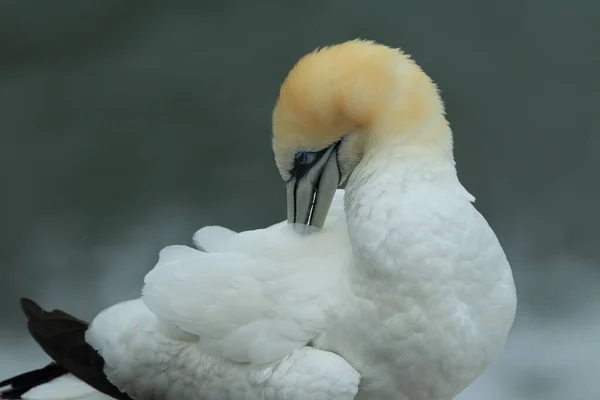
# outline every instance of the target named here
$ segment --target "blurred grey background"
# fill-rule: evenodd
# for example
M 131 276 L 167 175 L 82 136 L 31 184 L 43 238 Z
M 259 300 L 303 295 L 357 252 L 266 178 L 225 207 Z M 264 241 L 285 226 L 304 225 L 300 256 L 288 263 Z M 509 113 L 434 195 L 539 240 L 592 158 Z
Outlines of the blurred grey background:
M 37 2 L 22 0 L 0 1 L 0 224 L 0 313 L 0 378 L 40 365 L 48 359 L 27 335 L 17 302 L 20 296 L 30 296 L 49 308 L 64 308 L 88 320 L 107 305 L 139 295 L 144 275 L 155 265 L 159 249 L 172 243 L 188 244 L 195 229 L 207 224 L 220 224 L 239 230 L 265 226 L 285 218 L 285 190 L 275 168 L 270 149 L 270 115 L 281 80 L 300 56 L 316 47 L 361 37 L 405 48 L 440 85 L 455 136 L 459 176 L 502 241 L 514 271 L 520 298 L 518 317 L 504 357 L 458 399 L 463 400 L 600 399 L 600 232 L 597 227 L 600 219 L 600 136 L 598 126 L 600 82 L 600 2 L 595 0 L 413 1 L 306 0 L 173 2 L 104 0 Z

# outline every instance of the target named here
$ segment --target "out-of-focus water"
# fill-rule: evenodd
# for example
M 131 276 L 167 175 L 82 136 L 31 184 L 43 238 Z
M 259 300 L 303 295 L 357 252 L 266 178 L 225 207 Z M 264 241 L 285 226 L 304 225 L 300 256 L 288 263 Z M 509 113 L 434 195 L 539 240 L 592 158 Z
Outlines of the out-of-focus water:
M 406 49 L 440 85 L 455 135 L 457 164 L 462 182 L 477 198 L 477 206 L 497 232 L 513 266 L 520 301 L 517 320 L 503 358 L 462 395 L 459 400 L 600 399 L 600 387 L 596 383 L 600 350 L 600 255 L 598 221 L 600 142 L 596 119 L 600 33 L 600 3 L 594 1 L 540 2 L 425 1 L 408 3 L 389 1 L 366 3 L 357 1 L 251 2 L 238 1 L 178 3 L 96 0 L 62 5 L 11 1 L 0 3 L 0 177 L 2 181 L 0 247 L 1 276 L 0 378 L 40 365 L 48 360 L 27 335 L 17 298 L 28 295 L 49 308 L 62 308 L 90 320 L 101 308 L 139 295 L 145 273 L 155 265 L 159 249 L 173 243 L 188 244 L 195 229 L 207 224 L 221 224 L 238 230 L 264 226 L 285 217 L 285 189 L 275 169 L 270 149 L 270 113 L 282 79 L 297 58 L 314 47 L 362 36 Z

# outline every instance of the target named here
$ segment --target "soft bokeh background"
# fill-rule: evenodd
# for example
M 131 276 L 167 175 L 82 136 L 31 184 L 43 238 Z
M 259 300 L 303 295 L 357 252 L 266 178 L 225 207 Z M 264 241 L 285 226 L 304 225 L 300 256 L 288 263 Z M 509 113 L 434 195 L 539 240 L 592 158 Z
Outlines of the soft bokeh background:
M 595 0 L 411 1 L 308 0 L 171 2 L 104 0 L 57 2 L 7 0 L 0 2 L 0 222 L 0 313 L 0 378 L 37 366 L 48 360 L 28 336 L 18 306 L 19 296 L 30 296 L 51 308 L 64 308 L 86 319 L 112 303 L 138 296 L 145 273 L 154 266 L 159 249 L 173 243 L 189 243 L 194 230 L 206 224 L 222 224 L 238 230 L 260 227 L 285 218 L 285 191 L 272 161 L 270 146 L 270 114 L 280 82 L 298 57 L 315 47 L 363 36 L 406 49 L 440 85 L 455 134 L 457 163 L 462 182 L 477 198 L 476 204 L 497 231 L 513 267 L 520 298 L 518 317 L 503 358 L 462 395 L 459 400 L 584 400 L 600 398 L 600 232 L 597 227 L 600 217 L 598 98 L 600 91 L 600 2 Z

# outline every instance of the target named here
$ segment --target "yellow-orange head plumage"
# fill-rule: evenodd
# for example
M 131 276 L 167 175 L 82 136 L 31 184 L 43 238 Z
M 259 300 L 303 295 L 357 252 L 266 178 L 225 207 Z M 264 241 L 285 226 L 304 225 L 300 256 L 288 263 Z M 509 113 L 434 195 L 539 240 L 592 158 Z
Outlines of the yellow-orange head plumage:
M 302 57 L 289 73 L 282 85 L 273 113 L 273 144 L 276 160 L 280 169 L 286 169 L 292 162 L 294 152 L 300 150 L 320 150 L 348 135 L 356 134 L 348 147 L 350 152 L 360 153 L 367 137 L 398 135 L 412 131 L 433 121 L 439 121 L 441 125 L 446 126 L 442 103 L 435 85 L 413 60 L 400 50 L 365 40 L 353 40 L 344 43 L 316 50 Z

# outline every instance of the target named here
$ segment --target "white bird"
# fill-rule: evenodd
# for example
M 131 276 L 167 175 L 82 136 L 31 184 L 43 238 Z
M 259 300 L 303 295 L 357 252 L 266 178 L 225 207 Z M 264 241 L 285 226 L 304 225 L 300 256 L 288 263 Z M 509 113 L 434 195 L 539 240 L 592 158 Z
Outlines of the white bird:
M 437 88 L 427 75 L 402 51 L 369 41 L 355 40 L 315 51 L 301 58 L 284 80 L 273 114 L 273 145 L 276 163 L 288 189 L 288 220 L 265 229 L 236 233 L 220 227 L 202 228 L 194 237 L 198 249 L 175 245 L 162 250 L 157 266 L 146 276 L 142 298 L 104 309 L 89 326 L 59 311 L 45 315 L 35 303 L 23 300 L 32 334 L 58 364 L 8 381 L 12 391 L 27 399 L 42 399 L 44 390 L 57 392 L 81 379 L 100 391 L 119 399 L 351 399 L 452 400 L 501 355 L 515 316 L 516 296 L 511 269 L 492 229 L 471 203 L 475 200 L 458 181 L 453 155 L 452 135 Z M 68 373 L 65 385 L 52 377 Z M 56 399 L 77 398 L 64 391 Z M 94 390 L 80 383 L 81 392 Z M 44 378 L 49 383 L 35 387 Z

